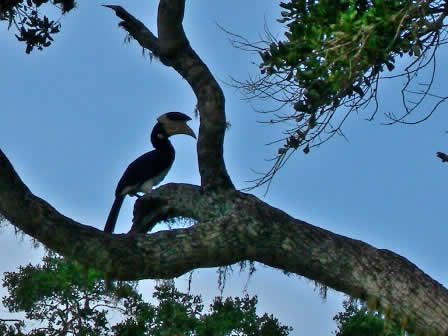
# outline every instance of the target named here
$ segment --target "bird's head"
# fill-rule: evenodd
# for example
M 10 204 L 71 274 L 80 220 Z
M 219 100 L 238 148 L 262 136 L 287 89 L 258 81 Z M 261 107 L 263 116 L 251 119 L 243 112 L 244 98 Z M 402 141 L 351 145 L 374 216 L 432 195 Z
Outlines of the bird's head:
M 160 123 L 163 128 L 168 136 L 170 136 L 178 134 L 182 134 L 189 135 L 196 139 L 196 136 L 194 132 L 186 123 L 192 119 L 190 117 L 182 113 L 178 112 L 169 112 L 162 115 L 157 118 L 158 123 Z

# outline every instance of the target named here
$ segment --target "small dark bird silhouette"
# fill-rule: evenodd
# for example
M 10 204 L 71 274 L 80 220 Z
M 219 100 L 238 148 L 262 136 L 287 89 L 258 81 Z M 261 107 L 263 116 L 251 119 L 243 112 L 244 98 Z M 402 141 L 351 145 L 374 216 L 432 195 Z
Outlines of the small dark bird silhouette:
M 443 162 L 448 162 L 448 155 L 442 152 L 437 152 L 436 154 L 442 161 Z

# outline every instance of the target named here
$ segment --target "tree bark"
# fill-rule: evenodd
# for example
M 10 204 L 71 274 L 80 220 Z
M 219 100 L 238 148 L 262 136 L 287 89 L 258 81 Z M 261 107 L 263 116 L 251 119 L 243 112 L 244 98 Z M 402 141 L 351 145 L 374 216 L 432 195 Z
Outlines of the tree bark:
M 176 277 L 194 269 L 230 265 L 243 260 L 255 261 L 312 279 L 337 290 L 368 301 L 371 308 L 382 310 L 387 317 L 400 322 L 406 330 L 420 334 L 448 335 L 448 291 L 406 259 L 390 251 L 377 249 L 363 242 L 338 235 L 294 218 L 251 195 L 235 190 L 226 170 L 223 155 L 223 142 L 226 125 L 223 92 L 207 67 L 190 46 L 182 26 L 185 0 L 160 0 L 158 16 L 158 36 L 149 31 L 142 23 L 119 6 L 108 5 L 123 21 L 119 23 L 134 39 L 160 59 L 162 63 L 173 68 L 187 80 L 197 97 L 200 125 L 197 151 L 202 185 L 168 184 L 160 187 L 136 202 L 131 234 L 108 234 L 89 226 L 78 223 L 62 215 L 48 203 L 33 194 L 22 181 L 5 155 L 0 150 L 0 212 L 15 226 L 57 252 L 103 271 L 112 279 L 129 280 Z M 190 227 L 147 234 L 158 221 L 179 216 L 195 219 L 196 223 Z

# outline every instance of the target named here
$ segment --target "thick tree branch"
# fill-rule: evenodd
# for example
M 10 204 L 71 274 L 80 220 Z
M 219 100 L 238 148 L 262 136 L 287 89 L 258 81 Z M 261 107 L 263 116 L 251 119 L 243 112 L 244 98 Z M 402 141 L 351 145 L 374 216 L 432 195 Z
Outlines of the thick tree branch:
M 111 235 L 78 223 L 60 214 L 47 203 L 32 194 L 16 174 L 4 154 L 0 152 L 0 211 L 21 230 L 42 242 L 49 248 L 106 272 L 113 279 L 130 280 L 153 278 L 172 278 L 198 268 L 230 265 L 242 260 L 252 260 L 289 272 L 301 275 L 353 296 L 368 300 L 374 308 L 381 308 L 392 319 L 409 322 L 403 326 L 409 330 L 429 331 L 443 334 L 448 328 L 448 291 L 406 259 L 388 250 L 380 250 L 360 241 L 341 236 L 296 219 L 248 194 L 232 190 L 217 192 L 204 192 L 202 188 L 189 185 L 169 184 L 161 187 L 137 202 L 138 213 L 145 213 L 156 204 L 163 204 L 162 208 L 169 209 L 170 216 L 185 215 L 198 219 L 198 224 L 188 228 L 163 231 L 152 234 Z
M 119 6 L 106 5 L 106 7 L 113 9 L 118 17 L 123 20 L 120 24 L 141 46 L 158 55 L 161 61 L 166 65 L 174 68 L 191 86 L 198 100 L 197 106 L 200 116 L 200 126 L 197 146 L 199 169 L 201 177 L 201 187 L 208 189 L 219 189 L 234 188 L 231 180 L 227 173 L 223 157 L 223 143 L 226 126 L 225 111 L 225 100 L 222 90 L 208 68 L 190 46 L 182 25 L 185 6 L 185 0 L 161 0 L 159 4 L 157 25 L 158 29 L 157 43 L 153 43 L 154 35 L 139 21 Z
M 203 212 L 198 211 L 198 201 L 203 192 L 201 188 L 197 186 L 184 184 L 167 184 L 142 197 L 136 201 L 134 208 L 133 224 L 130 233 L 145 233 L 150 232 L 155 225 L 161 221 L 171 219 L 177 217 L 185 217 L 199 221 L 208 221 L 213 220 L 213 216 L 204 217 Z M 182 197 L 178 197 L 178 193 L 182 193 Z

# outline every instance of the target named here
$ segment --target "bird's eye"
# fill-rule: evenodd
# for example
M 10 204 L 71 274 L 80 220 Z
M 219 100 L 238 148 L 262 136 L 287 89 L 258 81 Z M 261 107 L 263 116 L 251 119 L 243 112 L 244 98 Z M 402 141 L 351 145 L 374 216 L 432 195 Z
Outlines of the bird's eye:
M 157 136 L 157 138 L 162 139 L 166 138 L 165 137 L 162 133 L 158 133 Z

